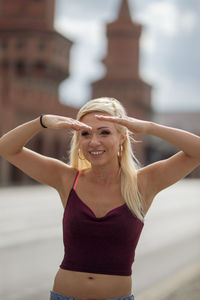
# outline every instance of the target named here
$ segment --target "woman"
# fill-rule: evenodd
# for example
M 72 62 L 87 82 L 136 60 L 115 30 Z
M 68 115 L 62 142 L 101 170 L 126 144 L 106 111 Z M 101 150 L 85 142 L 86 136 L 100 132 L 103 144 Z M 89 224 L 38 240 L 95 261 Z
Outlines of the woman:
M 0 140 L 0 155 L 36 180 L 55 188 L 59 194 L 64 208 L 63 227 L 65 255 L 54 281 L 53 291 L 51 291 L 51 300 L 59 299 L 63 300 L 76 299 L 85 300 L 116 299 L 131 300 L 135 298 L 131 294 L 131 267 L 134 260 L 134 252 L 143 226 L 144 218 L 156 194 L 184 177 L 200 164 L 200 138 L 183 130 L 162 126 L 152 122 L 144 121 L 128 117 L 119 101 L 112 98 L 100 98 L 89 101 L 80 109 L 76 120 L 66 117 L 51 115 L 44 115 L 20 126 L 4 135 Z M 33 136 L 46 127 L 52 129 L 70 128 L 74 130 L 74 135 L 72 140 L 70 161 L 69 165 L 54 159 L 45 157 L 23 147 Z M 167 159 L 160 161 L 139 169 L 136 168 L 135 159 L 131 150 L 130 133 L 137 134 L 149 134 L 160 138 L 180 149 L 178 153 Z

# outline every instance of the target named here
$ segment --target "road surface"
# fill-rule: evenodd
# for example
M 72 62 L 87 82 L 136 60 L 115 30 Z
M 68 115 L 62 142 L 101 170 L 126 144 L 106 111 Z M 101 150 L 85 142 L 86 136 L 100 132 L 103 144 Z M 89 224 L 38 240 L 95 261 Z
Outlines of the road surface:
M 0 188 L 0 299 L 7 300 L 48 300 L 54 277 L 63 256 L 62 233 L 61 229 L 63 209 L 57 192 L 47 186 L 33 186 Z M 146 217 L 143 232 L 136 253 L 136 260 L 133 266 L 133 292 L 137 295 L 183 268 L 200 260 L 200 180 L 189 179 L 181 181 L 157 195 Z

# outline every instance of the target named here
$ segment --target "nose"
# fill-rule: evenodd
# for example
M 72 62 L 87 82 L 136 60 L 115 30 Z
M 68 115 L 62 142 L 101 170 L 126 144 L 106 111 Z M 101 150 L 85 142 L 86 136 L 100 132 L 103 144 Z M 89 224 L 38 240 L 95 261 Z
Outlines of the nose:
M 90 141 L 90 145 L 93 146 L 99 145 L 100 143 L 98 136 L 96 134 L 92 134 Z

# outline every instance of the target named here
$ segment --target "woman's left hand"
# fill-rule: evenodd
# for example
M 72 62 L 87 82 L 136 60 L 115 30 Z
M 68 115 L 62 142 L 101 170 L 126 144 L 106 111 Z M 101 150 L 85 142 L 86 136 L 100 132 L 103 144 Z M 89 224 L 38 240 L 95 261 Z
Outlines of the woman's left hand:
M 97 119 L 102 120 L 109 121 L 126 127 L 132 132 L 136 134 L 143 134 L 147 133 L 147 129 L 150 124 L 150 122 L 126 116 L 122 117 L 110 116 L 99 115 L 95 115 Z

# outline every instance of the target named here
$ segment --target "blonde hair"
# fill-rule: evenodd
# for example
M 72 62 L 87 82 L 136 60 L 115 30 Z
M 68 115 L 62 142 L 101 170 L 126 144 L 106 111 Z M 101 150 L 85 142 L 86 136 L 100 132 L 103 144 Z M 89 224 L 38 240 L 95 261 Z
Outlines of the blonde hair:
M 118 131 L 126 136 L 125 140 L 123 143 L 120 159 L 121 170 L 120 172 L 121 188 L 121 192 L 124 199 L 128 207 L 134 215 L 142 221 L 143 221 L 142 204 L 141 196 L 138 189 L 137 180 L 137 171 L 139 163 L 133 153 L 131 145 L 131 132 L 127 128 L 123 126 L 117 125 Z M 88 101 L 79 111 L 76 119 L 80 121 L 83 116 L 89 113 L 94 112 L 100 112 L 107 113 L 113 116 L 127 116 L 126 112 L 124 108 L 120 102 L 114 98 L 103 97 Z M 70 154 L 70 165 L 77 170 L 81 170 L 92 167 L 89 161 L 85 159 L 79 159 L 84 155 L 80 153 L 78 137 L 78 133 L 76 130 L 72 138 Z

